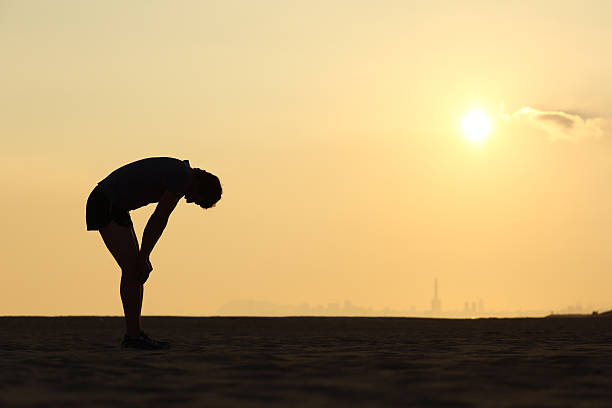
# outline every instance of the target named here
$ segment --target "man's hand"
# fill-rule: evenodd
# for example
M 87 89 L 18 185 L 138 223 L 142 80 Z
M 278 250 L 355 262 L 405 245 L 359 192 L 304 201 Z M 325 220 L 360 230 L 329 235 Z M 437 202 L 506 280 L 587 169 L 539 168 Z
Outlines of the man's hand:
M 142 254 L 139 255 L 138 264 L 139 268 L 141 271 L 140 279 L 140 283 L 143 284 L 148 280 L 150 272 L 151 272 L 153 268 L 150 262 L 149 257 Z

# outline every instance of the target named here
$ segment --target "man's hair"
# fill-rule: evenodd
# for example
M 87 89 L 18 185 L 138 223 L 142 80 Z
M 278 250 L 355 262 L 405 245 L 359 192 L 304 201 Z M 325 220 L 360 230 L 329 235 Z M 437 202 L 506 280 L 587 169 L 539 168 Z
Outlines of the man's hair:
M 220 200 L 222 193 L 222 188 L 218 177 L 212 174 L 198 168 L 194 168 L 194 173 L 193 174 L 196 180 L 200 197 L 196 203 L 203 208 L 207 209 L 212 207 Z

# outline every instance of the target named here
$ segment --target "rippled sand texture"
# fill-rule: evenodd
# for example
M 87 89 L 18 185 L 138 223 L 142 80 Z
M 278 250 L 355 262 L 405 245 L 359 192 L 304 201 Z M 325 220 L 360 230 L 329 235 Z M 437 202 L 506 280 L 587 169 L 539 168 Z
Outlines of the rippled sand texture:
M 200 407 L 338 407 L 347 406 L 380 407 L 398 406 L 435 407 L 612 407 L 612 318 L 593 318 L 452 320 L 373 318 L 144 318 L 145 327 L 152 336 L 173 340 L 171 351 L 146 351 L 122 350 L 119 346 L 123 323 L 121 318 L 78 317 L 74 318 L 0 318 L 0 406 L 125 407 L 151 406 Z

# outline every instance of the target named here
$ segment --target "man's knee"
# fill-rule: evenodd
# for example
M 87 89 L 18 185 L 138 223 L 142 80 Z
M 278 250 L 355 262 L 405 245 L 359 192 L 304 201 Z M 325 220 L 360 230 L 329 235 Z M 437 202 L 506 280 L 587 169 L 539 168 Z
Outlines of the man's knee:
M 141 279 L 142 271 L 135 262 L 133 265 L 127 265 L 125 266 L 121 269 L 122 273 L 122 281 L 131 282 L 140 282 Z

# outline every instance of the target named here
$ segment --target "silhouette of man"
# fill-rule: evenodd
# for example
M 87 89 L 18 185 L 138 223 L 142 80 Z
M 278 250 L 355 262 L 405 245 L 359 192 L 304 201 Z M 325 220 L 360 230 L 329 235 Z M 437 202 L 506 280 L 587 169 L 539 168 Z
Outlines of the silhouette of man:
M 122 344 L 126 348 L 149 349 L 162 349 L 169 348 L 169 344 L 151 339 L 142 329 L 140 320 L 143 297 L 144 285 L 153 269 L 149 257 L 179 200 L 184 196 L 187 203 L 195 203 L 205 209 L 213 207 L 221 199 L 222 189 L 219 179 L 214 175 L 198 168 L 192 168 L 188 161 L 167 157 L 156 157 L 143 159 L 126 165 L 112 172 L 95 187 L 87 199 L 86 214 L 87 231 L 95 230 L 99 231 L 106 246 L 122 270 L 120 292 L 125 317 L 126 331 Z M 133 210 L 154 202 L 158 203 L 144 230 L 140 249 L 134 230 L 129 211 Z

